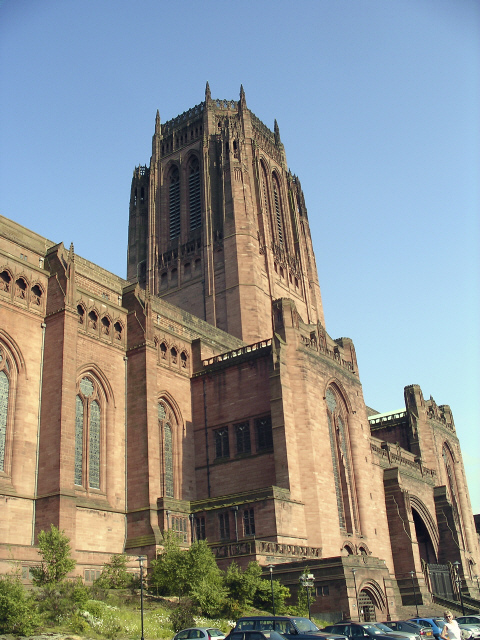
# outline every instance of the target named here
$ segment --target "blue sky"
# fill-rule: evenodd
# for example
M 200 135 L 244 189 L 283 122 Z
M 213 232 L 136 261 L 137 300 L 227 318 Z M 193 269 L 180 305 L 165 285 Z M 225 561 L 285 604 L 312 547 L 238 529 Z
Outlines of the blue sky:
M 56 242 L 73 243 L 77 253 L 119 275 L 125 276 L 129 190 L 134 165 L 149 163 L 156 109 L 164 122 L 203 100 L 207 79 L 214 98 L 236 99 L 243 83 L 249 108 L 271 129 L 277 118 L 290 169 L 299 176 L 306 198 L 324 304 L 327 330 L 332 337 L 348 336 L 354 339 L 366 403 L 381 412 L 403 407 L 403 386 L 417 382 L 426 396 L 451 406 L 462 447 L 474 512 L 480 513 L 480 255 L 479 251 L 480 167 L 480 2 L 471 0 L 344 0 L 228 2 L 91 0 L 77 1 L 3 0 L 0 4 L 0 140 L 0 212 Z

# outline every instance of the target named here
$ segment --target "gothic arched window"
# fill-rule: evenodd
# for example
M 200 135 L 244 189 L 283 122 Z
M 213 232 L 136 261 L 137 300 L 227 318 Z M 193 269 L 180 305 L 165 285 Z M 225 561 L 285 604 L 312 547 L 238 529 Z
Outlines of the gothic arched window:
M 190 230 L 194 230 L 201 226 L 201 207 L 200 184 L 200 173 L 199 162 L 197 158 L 193 158 L 188 169 L 188 188 L 189 208 Z
M 354 529 L 358 529 L 356 514 L 355 499 L 349 449 L 349 442 L 347 430 L 347 411 L 344 402 L 339 393 L 334 387 L 330 386 L 327 390 L 326 395 L 327 412 L 335 487 L 340 526 L 348 532 L 353 533 Z
M 170 228 L 169 235 L 171 241 L 180 235 L 180 182 L 179 171 L 177 167 L 174 167 L 170 173 L 169 184 L 169 220 Z
M 445 442 L 442 449 L 442 454 L 446 477 L 446 483 L 448 490 L 454 518 L 458 527 L 460 534 L 463 538 L 463 531 L 461 513 L 459 509 L 459 503 L 458 490 L 455 472 L 455 461 L 451 449 Z
M 14 395 L 16 390 L 17 370 L 16 363 L 11 354 L 4 344 L 0 343 L 0 473 L 4 473 L 8 475 L 10 473 L 13 426 L 13 409 L 15 400 Z
M 284 234 L 283 221 L 281 200 L 280 193 L 280 187 L 277 175 L 274 172 L 273 177 L 273 195 L 275 210 L 275 217 L 277 229 L 278 239 L 281 245 L 284 243 Z
M 77 389 L 75 415 L 75 466 L 74 479 L 75 485 L 96 489 L 100 489 L 101 432 L 102 404 L 102 394 L 99 384 L 93 376 L 87 375 L 80 380 Z
M 158 404 L 158 416 L 161 446 L 163 453 L 163 476 L 164 496 L 174 498 L 174 480 L 173 447 L 173 434 L 172 425 L 176 425 L 176 420 L 172 410 L 164 400 L 160 400 Z

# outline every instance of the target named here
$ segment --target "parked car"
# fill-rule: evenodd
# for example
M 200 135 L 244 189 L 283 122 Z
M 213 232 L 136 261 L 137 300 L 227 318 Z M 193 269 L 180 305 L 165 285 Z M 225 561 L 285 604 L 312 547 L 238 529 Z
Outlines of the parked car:
M 286 637 L 279 633 L 275 631 L 271 630 L 257 631 L 253 630 L 239 631 L 232 630 L 227 637 L 228 640 L 286 640 Z
M 480 615 L 467 615 L 465 616 L 459 616 L 455 618 L 459 624 L 471 624 L 480 625 Z
M 220 629 L 212 627 L 201 628 L 200 626 L 196 628 L 191 628 L 179 631 L 175 636 L 173 640 L 224 640 L 225 635 Z
M 374 622 L 375 626 L 379 628 L 383 632 L 389 634 L 399 635 L 410 640 L 421 640 L 420 635 L 414 631 L 410 630 L 394 630 L 389 624 L 378 622 Z
M 462 631 L 462 636 L 465 640 L 480 638 L 480 624 L 473 624 L 463 623 L 456 619 L 459 626 Z
M 411 621 L 385 621 L 384 624 L 389 627 L 395 631 L 410 631 L 420 636 L 422 640 L 426 640 L 433 639 L 433 632 L 431 627 L 425 627 L 421 625 Z
M 343 621 L 336 624 L 325 627 L 323 631 L 328 631 L 332 633 L 343 635 L 352 640 L 361 640 L 365 638 L 375 638 L 375 640 L 391 640 L 394 638 L 405 640 L 405 636 L 398 635 L 392 631 L 384 631 L 373 623 L 359 623 L 348 621 Z
M 345 636 L 333 634 L 320 629 L 312 622 L 308 618 L 293 616 L 270 616 L 255 616 L 243 617 L 238 620 L 234 629 L 229 635 L 229 640 L 238 640 L 232 637 L 233 633 L 244 631 L 260 631 L 273 630 L 279 633 L 289 640 L 310 640 L 314 639 L 327 640 L 346 640 Z M 251 638 L 247 640 L 255 640 Z
M 440 638 L 440 635 L 445 624 L 445 620 L 439 616 L 434 618 L 414 618 L 408 619 L 414 622 L 423 626 L 430 627 L 436 639 Z

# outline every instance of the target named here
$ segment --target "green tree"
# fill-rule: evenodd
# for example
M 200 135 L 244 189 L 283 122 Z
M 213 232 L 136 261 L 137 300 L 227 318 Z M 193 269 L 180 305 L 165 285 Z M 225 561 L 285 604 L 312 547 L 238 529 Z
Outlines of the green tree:
M 60 531 L 52 523 L 50 531 L 40 531 L 38 538 L 38 544 L 42 560 L 41 565 L 31 569 L 33 581 L 35 585 L 56 584 L 60 582 L 74 569 L 76 562 L 71 556 L 70 542 L 64 531 Z
M 238 602 L 239 605 L 244 608 L 252 605 L 257 591 L 260 588 L 262 580 L 261 576 L 262 570 L 258 562 L 254 561 L 250 562 L 243 573 L 234 560 L 229 566 L 226 572 L 225 579 L 225 584 L 228 590 L 231 599 Z
M 104 564 L 101 574 L 97 580 L 95 580 L 95 585 L 103 589 L 122 589 L 127 588 L 131 585 L 133 577 L 128 571 L 126 564 L 127 560 L 125 554 L 111 555 L 110 562 Z
M 23 585 L 18 577 L 9 575 L 0 576 L 0 634 L 14 634 L 17 636 L 31 636 L 40 623 L 40 619 L 34 602 L 30 596 L 28 596 Z
M 164 537 L 164 548 L 155 561 L 152 562 L 152 568 L 149 579 L 150 585 L 156 588 L 161 595 L 188 596 L 204 615 L 217 615 L 220 611 L 226 598 L 227 591 L 223 583 L 223 573 L 218 567 L 212 552 L 204 540 L 195 542 L 188 550 L 181 549 L 176 535 L 172 532 L 165 532 Z
M 257 608 L 268 611 L 272 610 L 272 593 L 270 580 L 262 579 L 259 587 L 255 595 L 253 605 Z M 284 613 L 285 608 L 285 601 L 290 597 L 290 593 L 289 589 L 277 580 L 273 580 L 273 586 L 275 609 L 276 614 Z

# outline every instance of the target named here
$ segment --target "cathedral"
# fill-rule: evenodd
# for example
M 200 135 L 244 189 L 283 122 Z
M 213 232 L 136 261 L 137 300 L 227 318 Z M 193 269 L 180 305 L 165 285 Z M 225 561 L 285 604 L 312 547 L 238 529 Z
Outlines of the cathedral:
M 331 338 L 326 328 L 306 205 L 299 178 L 289 170 L 277 122 L 271 131 L 248 107 L 242 86 L 238 100 L 213 100 L 207 83 L 204 101 L 163 124 L 157 111 L 150 163 L 134 169 L 130 197 L 126 281 L 75 254 L 74 248 L 52 242 L 5 218 L 0 219 L 0 574 L 20 565 L 25 584 L 39 558 L 36 539 L 52 522 L 69 536 L 78 574 L 89 584 L 113 554 L 126 553 L 134 566 L 138 554 L 153 560 L 162 543 L 162 531 L 173 530 L 183 546 L 206 538 L 222 569 L 235 560 L 242 568 L 254 559 L 294 591 L 305 568 L 315 579 L 315 610 L 321 617 L 384 620 L 443 599 L 479 603 L 480 556 L 460 448 L 450 407 L 425 398 L 418 384 L 404 387 L 405 409 L 381 414 L 365 406 L 354 344 L 350 338 Z

